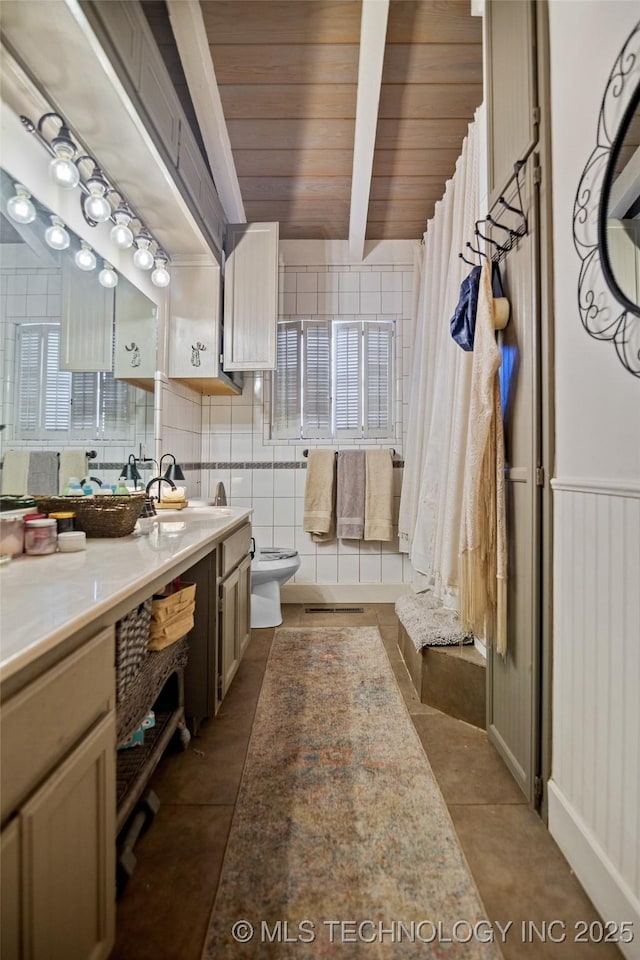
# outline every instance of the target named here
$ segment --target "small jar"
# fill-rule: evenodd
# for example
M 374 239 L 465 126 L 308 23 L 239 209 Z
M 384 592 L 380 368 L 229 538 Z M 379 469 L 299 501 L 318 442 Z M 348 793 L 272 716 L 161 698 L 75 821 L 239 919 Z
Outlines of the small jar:
M 29 555 L 42 555 L 51 554 L 56 551 L 57 535 L 57 527 L 55 519 L 47 518 L 48 519 L 30 520 L 25 525 L 25 552 Z
M 56 520 L 58 537 L 62 533 L 70 532 L 75 530 L 75 512 L 55 512 L 49 514 L 49 518 Z
M 58 535 L 57 543 L 59 552 L 64 553 L 75 552 L 85 550 L 87 546 L 86 541 L 86 534 L 82 531 L 71 531 L 65 532 Z

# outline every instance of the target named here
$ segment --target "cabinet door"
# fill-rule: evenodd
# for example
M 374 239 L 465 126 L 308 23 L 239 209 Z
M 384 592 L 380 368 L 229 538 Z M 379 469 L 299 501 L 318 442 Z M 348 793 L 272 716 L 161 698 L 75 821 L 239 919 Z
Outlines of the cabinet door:
M 156 368 L 157 332 L 157 307 L 130 283 L 121 278 L 115 292 L 116 302 L 114 376 L 145 387 L 145 382 L 150 383 L 148 389 L 152 389 Z
M 238 567 L 239 577 L 238 602 L 238 650 L 239 660 L 243 656 L 250 638 L 250 610 L 251 588 L 251 558 L 248 554 Z
M 220 654 L 221 698 L 225 696 L 238 667 L 240 655 L 238 641 L 239 600 L 240 594 L 240 575 L 238 566 L 221 584 L 220 591 Z
M 169 378 L 194 380 L 218 377 L 219 370 L 220 336 L 220 266 L 211 264 L 201 266 L 175 265 L 172 269 L 172 281 L 170 289 L 170 315 Z
M 0 916 L 2 921 L 0 925 L 0 955 L 7 960 L 17 960 L 22 954 L 20 943 L 20 862 L 19 821 L 15 818 L 2 832 L 0 843 Z
M 64 259 L 62 269 L 61 334 L 59 366 L 61 370 L 83 372 L 110 371 L 112 367 L 112 355 L 114 312 L 114 290 L 102 287 L 98 282 L 94 271 L 87 273 L 80 271 Z
M 114 940 L 115 910 L 115 722 L 113 712 L 101 722 L 23 807 L 20 816 L 22 843 L 22 881 L 24 957 L 31 960 L 101 960 L 109 955 Z
M 276 335 L 278 300 L 278 247 L 279 223 L 227 224 L 225 244 L 224 309 L 223 367 L 227 370 L 271 370 L 276 368 Z

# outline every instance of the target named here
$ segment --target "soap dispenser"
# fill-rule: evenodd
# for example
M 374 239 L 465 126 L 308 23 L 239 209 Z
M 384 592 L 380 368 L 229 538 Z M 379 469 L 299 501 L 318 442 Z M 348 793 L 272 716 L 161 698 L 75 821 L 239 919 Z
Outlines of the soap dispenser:
M 127 487 L 124 478 L 120 478 L 113 495 L 125 495 L 129 496 L 130 492 Z

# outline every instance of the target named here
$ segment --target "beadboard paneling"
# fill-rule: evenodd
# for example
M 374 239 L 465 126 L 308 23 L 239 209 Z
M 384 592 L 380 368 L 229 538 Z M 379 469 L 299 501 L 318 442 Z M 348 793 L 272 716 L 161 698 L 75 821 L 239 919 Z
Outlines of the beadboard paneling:
M 640 590 L 640 489 L 621 495 L 614 482 L 597 481 L 592 484 L 554 481 L 555 540 L 554 551 L 554 669 L 553 692 L 553 788 L 562 799 L 562 811 L 550 807 L 549 828 L 566 853 L 570 844 L 565 821 L 569 809 L 583 839 L 602 863 L 602 887 L 612 875 L 624 897 L 637 907 L 640 890 L 640 747 Z M 572 856 L 571 861 L 592 898 L 599 903 L 599 876 L 581 876 Z

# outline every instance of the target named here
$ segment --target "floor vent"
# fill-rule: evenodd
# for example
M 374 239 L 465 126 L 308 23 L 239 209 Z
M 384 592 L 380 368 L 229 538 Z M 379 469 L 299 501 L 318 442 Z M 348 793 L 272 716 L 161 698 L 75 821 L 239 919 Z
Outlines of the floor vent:
M 364 607 L 309 607 L 304 609 L 306 614 L 323 613 L 330 613 L 341 614 L 345 613 L 352 614 L 359 614 L 364 613 Z

